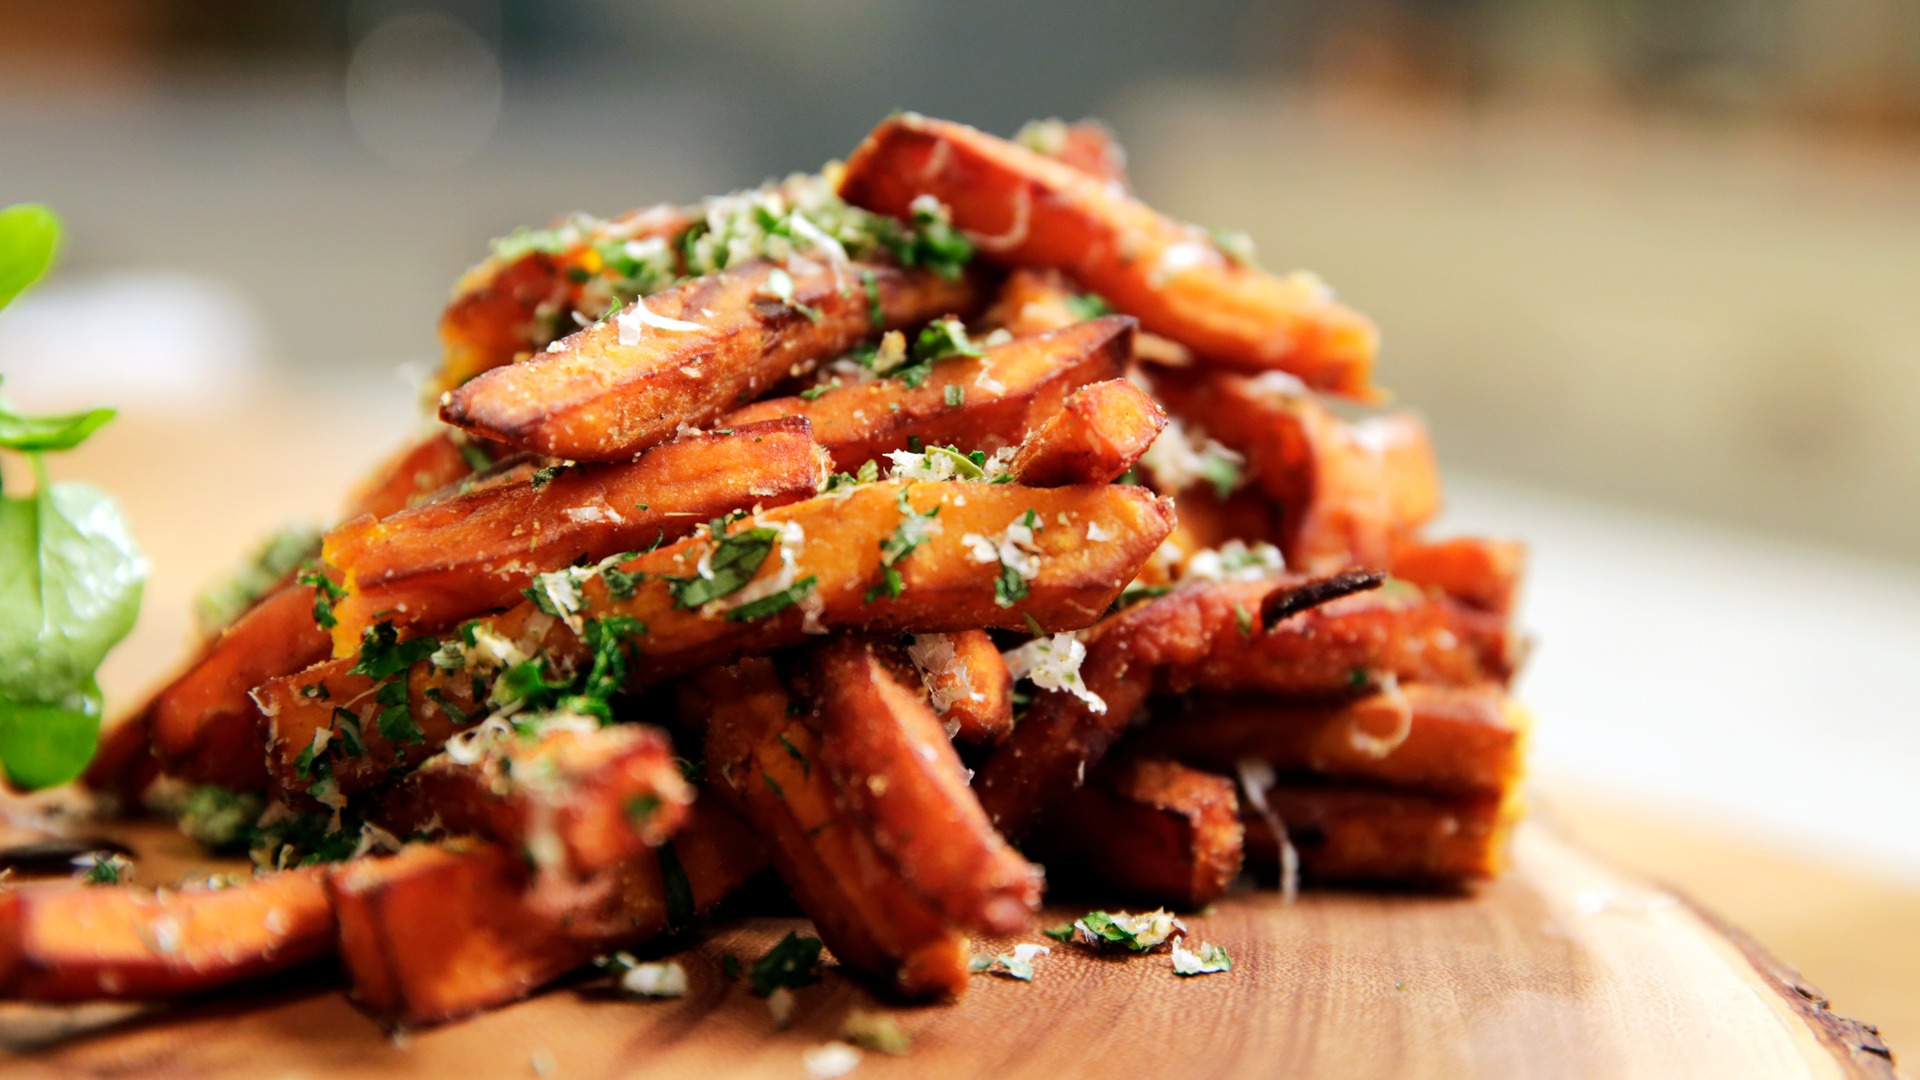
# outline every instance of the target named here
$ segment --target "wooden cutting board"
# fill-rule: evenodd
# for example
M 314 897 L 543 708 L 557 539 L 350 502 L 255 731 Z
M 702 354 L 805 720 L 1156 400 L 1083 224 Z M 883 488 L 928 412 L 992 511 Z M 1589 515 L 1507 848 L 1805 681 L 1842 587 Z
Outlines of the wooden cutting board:
M 354 1010 L 328 976 L 170 1009 L 0 1007 L 0 1073 L 10 1078 L 139 1077 L 804 1077 L 803 1052 L 833 1037 L 850 1008 L 888 1008 L 914 1040 L 907 1057 L 868 1054 L 852 1076 L 1013 1078 L 1231 1076 L 1344 1077 L 1829 1077 L 1894 1075 L 1890 1055 L 1871 1029 L 1830 1012 L 1821 997 L 1741 935 L 1679 897 L 1611 868 L 1538 824 L 1520 830 L 1511 874 L 1470 896 L 1309 891 L 1291 908 L 1266 892 L 1235 895 L 1188 921 L 1194 937 L 1226 946 L 1235 961 L 1230 973 L 1180 979 L 1165 955 L 1109 960 L 1057 945 L 1030 984 L 982 974 L 958 1004 L 890 1009 L 835 972 L 800 993 L 790 1028 L 775 1030 L 764 1002 L 722 973 L 723 955 L 754 959 L 799 920 L 755 918 L 714 925 L 682 957 L 693 983 L 688 997 L 666 1002 L 627 1002 L 579 985 L 444 1028 L 391 1038 Z M 986 941 L 981 951 L 1005 951 L 1012 941 Z

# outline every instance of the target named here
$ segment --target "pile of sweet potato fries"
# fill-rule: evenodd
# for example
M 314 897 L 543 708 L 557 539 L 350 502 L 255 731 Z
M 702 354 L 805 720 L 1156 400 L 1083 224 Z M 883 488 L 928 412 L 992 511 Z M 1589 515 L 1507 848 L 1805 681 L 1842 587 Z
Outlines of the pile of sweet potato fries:
M 252 850 L 255 876 L 184 885 L 20 883 L 0 893 L 0 996 L 44 1000 L 174 997 L 336 956 L 361 1006 L 391 1024 L 424 1025 L 510 1002 L 597 958 L 683 929 L 764 870 L 777 874 L 840 965 L 910 999 L 960 995 L 969 980 L 969 936 L 1029 929 L 1048 875 L 1126 899 L 1190 910 L 1220 898 L 1237 877 L 1453 884 L 1496 874 L 1515 814 L 1527 718 L 1506 692 L 1520 651 L 1511 618 L 1523 551 L 1511 542 L 1422 536 L 1441 500 L 1431 445 L 1416 416 L 1379 408 L 1373 326 L 1309 275 L 1264 272 L 1241 239 L 1175 222 L 1131 197 L 1118 148 L 1098 124 L 1036 124 L 1015 141 L 904 113 L 883 121 L 844 164 L 735 195 L 515 233 L 460 282 L 443 318 L 436 428 L 372 476 L 322 542 L 203 643 L 180 674 L 107 740 L 87 782 L 132 804 L 170 801 L 194 836 Z

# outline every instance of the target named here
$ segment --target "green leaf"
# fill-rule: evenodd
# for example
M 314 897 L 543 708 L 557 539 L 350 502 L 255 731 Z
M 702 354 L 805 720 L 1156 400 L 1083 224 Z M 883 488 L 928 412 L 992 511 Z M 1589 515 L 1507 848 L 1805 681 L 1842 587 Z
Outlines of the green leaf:
M 753 992 L 760 997 L 767 997 L 778 987 L 796 988 L 815 982 L 814 970 L 819 961 L 823 946 L 819 938 L 801 936 L 790 932 L 751 967 L 749 978 Z
M 0 447 L 26 452 L 61 451 L 72 449 L 116 416 L 116 411 L 108 408 L 99 408 L 79 413 L 37 417 L 19 415 L 0 405 Z
M 98 741 L 101 694 L 90 678 L 84 687 L 63 697 L 56 705 L 0 699 L 0 766 L 14 787 L 31 791 L 59 785 L 75 779 L 91 760 Z
M 91 486 L 75 483 L 48 485 L 43 482 L 31 498 L 0 500 L 0 696 L 19 702 L 56 702 L 90 679 L 110 648 L 127 634 L 136 618 L 147 567 L 114 500 Z
M 0 309 L 42 276 L 52 264 L 59 245 L 61 231 L 59 219 L 51 210 L 39 204 L 16 204 L 0 210 Z
M 761 526 L 722 538 L 707 561 L 711 577 L 696 575 L 678 578 L 667 578 L 676 607 L 686 609 L 697 608 L 711 601 L 731 594 L 745 587 L 771 552 L 778 538 L 777 530 Z

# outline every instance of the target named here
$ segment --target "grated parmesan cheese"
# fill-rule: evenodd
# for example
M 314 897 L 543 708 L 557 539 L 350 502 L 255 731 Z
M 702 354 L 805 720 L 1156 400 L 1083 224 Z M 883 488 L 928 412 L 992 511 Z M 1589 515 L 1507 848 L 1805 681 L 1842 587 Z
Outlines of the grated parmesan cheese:
M 1087 688 L 1079 670 L 1087 655 L 1086 647 L 1076 633 L 1060 633 L 1047 638 L 1037 638 L 1002 655 L 1015 680 L 1030 679 L 1036 686 L 1053 691 L 1065 691 L 1085 702 L 1094 713 L 1105 713 L 1107 706 L 1103 699 Z
M 846 1042 L 836 1040 L 808 1048 L 803 1054 L 803 1064 L 808 1074 L 816 1080 L 829 1080 L 846 1075 L 859 1066 L 864 1054 L 858 1047 Z
M 674 332 L 703 331 L 709 328 L 700 324 L 675 319 L 652 312 L 641 299 L 637 297 L 614 317 L 619 345 L 632 347 L 639 343 L 647 327 Z
M 1221 463 L 1229 464 L 1237 470 L 1246 460 L 1241 454 L 1208 437 L 1197 428 L 1190 432 L 1177 418 L 1170 418 L 1163 430 L 1138 461 L 1151 475 L 1156 487 L 1166 492 L 1178 493 L 1212 478 L 1217 472 Z

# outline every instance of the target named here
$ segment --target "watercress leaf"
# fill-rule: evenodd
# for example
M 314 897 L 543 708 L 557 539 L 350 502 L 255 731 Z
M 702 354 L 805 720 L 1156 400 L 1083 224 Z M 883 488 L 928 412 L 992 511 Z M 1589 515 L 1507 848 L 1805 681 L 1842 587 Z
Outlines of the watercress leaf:
M 13 786 L 30 791 L 56 786 L 73 780 L 85 769 L 97 746 L 102 703 L 99 688 L 89 679 L 85 686 L 50 704 L 0 699 L 0 766 Z
M 88 485 L 76 483 L 42 484 L 31 498 L 0 499 L 0 695 L 21 702 L 57 702 L 92 676 L 110 648 L 129 632 L 137 615 L 146 568 L 120 509 L 110 497 Z
M 22 416 L 0 405 L 0 447 L 26 452 L 61 451 L 74 448 L 116 415 L 116 411 L 108 408 L 99 408 L 79 413 L 49 416 Z
M 4 307 L 16 296 L 40 278 L 52 264 L 60 239 L 60 221 L 47 207 L 36 204 L 16 204 L 0 210 L 0 307 Z

